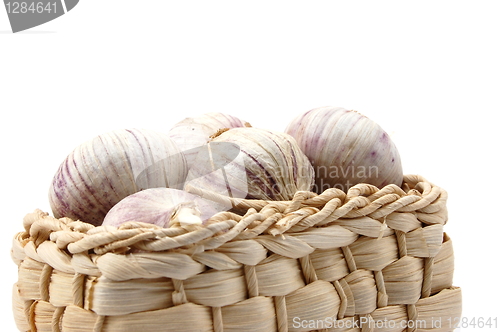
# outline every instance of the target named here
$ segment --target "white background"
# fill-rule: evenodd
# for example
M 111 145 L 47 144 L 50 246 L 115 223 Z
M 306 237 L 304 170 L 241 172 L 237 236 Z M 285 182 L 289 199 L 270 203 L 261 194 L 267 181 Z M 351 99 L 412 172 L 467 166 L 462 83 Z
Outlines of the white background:
M 16 331 L 10 308 L 11 285 L 17 280 L 16 267 L 10 258 L 11 239 L 22 227 L 22 217 L 36 208 L 48 211 L 47 192 L 51 179 L 60 163 L 75 146 L 101 133 L 118 128 L 141 127 L 166 131 L 180 119 L 210 111 L 220 111 L 236 115 L 259 127 L 282 130 L 293 116 L 315 107 L 329 105 L 355 109 L 376 121 L 389 133 L 399 148 L 406 174 L 420 174 L 448 191 L 449 222 L 444 228 L 453 240 L 456 266 L 454 283 L 463 289 L 463 314 L 467 319 L 498 317 L 499 288 L 494 267 L 498 261 L 499 206 L 497 145 L 499 141 L 498 114 L 500 110 L 500 49 L 498 45 L 500 31 L 499 6 L 496 1 L 286 1 L 120 1 L 116 0 L 96 1 L 82 0 L 72 11 L 60 18 L 22 33 L 12 34 L 5 10 L 0 6 L 1 197 L 0 203 L 3 228 L 0 232 L 2 331 Z

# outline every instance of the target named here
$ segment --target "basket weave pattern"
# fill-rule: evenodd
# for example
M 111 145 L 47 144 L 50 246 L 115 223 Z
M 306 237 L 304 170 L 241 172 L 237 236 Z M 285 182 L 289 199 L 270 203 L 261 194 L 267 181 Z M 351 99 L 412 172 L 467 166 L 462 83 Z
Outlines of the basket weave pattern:
M 301 191 L 290 202 L 238 201 L 233 212 L 222 212 L 210 219 L 205 227 L 188 231 L 181 228 L 165 229 L 142 223 L 128 223 L 117 228 L 92 225 L 66 218 L 56 219 L 38 209 L 24 218 L 25 231 L 17 234 L 13 240 L 12 257 L 19 267 L 19 279 L 13 290 L 13 307 L 15 320 L 20 331 L 108 332 L 113 331 L 264 331 L 453 331 L 446 322 L 461 316 L 461 290 L 453 285 L 453 244 L 442 228 L 447 221 L 446 192 L 418 176 L 406 176 L 403 188 L 391 185 L 379 189 L 366 184 L 354 186 L 347 193 L 331 188 L 319 195 Z M 440 327 L 433 327 L 438 318 L 444 323 Z M 221 201 L 228 198 L 210 197 Z

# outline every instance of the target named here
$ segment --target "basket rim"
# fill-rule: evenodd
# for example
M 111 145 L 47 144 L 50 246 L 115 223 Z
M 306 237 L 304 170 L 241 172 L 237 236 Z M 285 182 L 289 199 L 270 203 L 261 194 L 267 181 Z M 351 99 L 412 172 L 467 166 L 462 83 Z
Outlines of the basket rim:
M 398 225 L 392 220 L 403 214 L 418 216 L 420 221 L 427 226 L 441 227 L 447 223 L 446 199 L 447 192 L 418 175 L 406 175 L 402 186 L 388 185 L 380 189 L 368 184 L 359 184 L 353 187 L 346 193 L 338 189 L 328 189 L 320 194 L 303 191 L 297 192 L 292 201 L 266 201 L 242 199 L 238 200 L 232 199 L 234 210 L 244 210 L 241 214 L 230 211 L 221 212 L 210 218 L 204 226 L 191 229 L 177 228 L 163 228 L 159 226 L 137 222 L 127 222 L 118 227 L 110 226 L 95 226 L 81 221 L 63 217 L 58 219 L 38 209 L 24 217 L 23 224 L 26 231 L 17 233 L 14 240 L 19 249 L 31 242 L 36 249 L 47 240 L 70 255 L 90 252 L 100 255 L 110 252 L 123 254 L 132 248 L 142 251 L 155 252 L 176 251 L 191 254 L 214 249 L 226 244 L 237 241 L 273 238 L 277 241 L 286 238 L 292 239 L 304 232 L 316 232 L 319 237 L 322 230 L 333 236 L 348 237 L 349 233 L 380 238 L 389 230 L 408 232 L 418 228 L 418 223 Z M 211 200 L 227 200 L 228 197 L 205 192 L 199 194 L 208 196 Z M 356 228 L 356 222 L 361 225 Z

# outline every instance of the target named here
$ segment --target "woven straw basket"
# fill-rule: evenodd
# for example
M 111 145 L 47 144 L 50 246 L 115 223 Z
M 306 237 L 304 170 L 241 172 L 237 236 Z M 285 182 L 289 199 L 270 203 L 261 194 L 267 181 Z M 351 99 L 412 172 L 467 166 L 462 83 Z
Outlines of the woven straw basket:
M 336 189 L 328 189 L 320 195 L 301 191 L 289 202 L 240 201 L 231 212 L 222 212 L 210 219 L 206 227 L 190 231 L 179 228 L 165 229 L 141 223 L 127 223 L 118 228 L 92 225 L 66 218 L 56 219 L 38 210 L 24 217 L 25 231 L 15 235 L 11 257 L 19 267 L 19 279 L 13 289 L 13 311 L 19 331 L 53 331 L 76 332 L 239 331 L 453 331 L 452 323 L 461 316 L 461 289 L 452 286 L 454 262 L 451 239 L 442 231 L 447 219 L 446 192 L 419 176 L 405 176 L 403 188 L 393 185 L 379 189 L 367 184 L 356 185 L 346 193 Z M 230 200 L 212 194 L 211 200 Z

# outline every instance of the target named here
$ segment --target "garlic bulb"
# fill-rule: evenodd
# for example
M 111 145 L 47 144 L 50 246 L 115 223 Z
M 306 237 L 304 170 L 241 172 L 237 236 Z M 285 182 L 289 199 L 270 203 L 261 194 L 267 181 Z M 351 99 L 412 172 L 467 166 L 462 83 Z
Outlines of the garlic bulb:
M 182 188 L 187 174 L 187 167 L 183 154 L 168 135 L 149 130 L 129 129 L 122 129 L 100 135 L 82 144 L 72 151 L 60 166 L 54 177 L 49 190 L 49 199 L 52 210 L 55 217 L 67 217 L 98 225 L 102 222 L 108 211 L 117 203 L 124 198 L 138 191 L 149 188 L 161 187 Z
M 194 117 L 188 117 L 174 125 L 170 130 L 168 134 L 174 140 L 177 145 L 185 155 L 188 165 L 191 166 L 196 158 L 197 149 L 205 145 L 210 140 L 210 136 L 214 134 L 221 129 L 226 128 L 249 127 L 249 123 L 231 115 L 219 112 L 210 112 Z
M 205 221 L 218 212 L 226 210 L 221 208 L 217 204 L 193 194 L 180 190 L 168 188 L 153 188 L 141 191 L 131 195 L 118 202 L 106 215 L 102 224 L 107 225 L 118 226 L 126 222 L 133 221 L 154 224 L 164 228 L 175 226 L 187 228 L 193 226 L 200 226 Z
M 203 190 L 212 191 L 218 191 L 213 189 L 226 186 L 236 192 L 238 197 L 244 196 L 250 199 L 277 200 L 291 200 L 297 191 L 311 189 L 314 183 L 314 172 L 310 162 L 298 146 L 294 138 L 284 133 L 249 127 L 230 129 L 213 138 L 209 145 L 212 150 L 222 150 L 217 145 L 224 144 L 232 144 L 238 148 L 238 156 L 226 165 L 224 173 L 213 173 L 209 180 L 204 182 L 187 181 L 186 185 L 191 185 Z M 199 162 L 197 168 L 190 169 L 190 175 L 197 172 L 204 173 L 210 160 L 203 165 Z
M 390 184 L 402 185 L 403 174 L 400 156 L 395 145 L 386 132 L 376 123 L 365 116 L 355 111 L 351 111 L 338 107 L 323 107 L 314 109 L 297 116 L 287 127 L 284 131 L 294 137 L 315 168 L 315 191 L 319 193 L 329 188 L 338 188 L 346 191 L 352 186 L 359 183 L 369 183 L 380 188 Z

